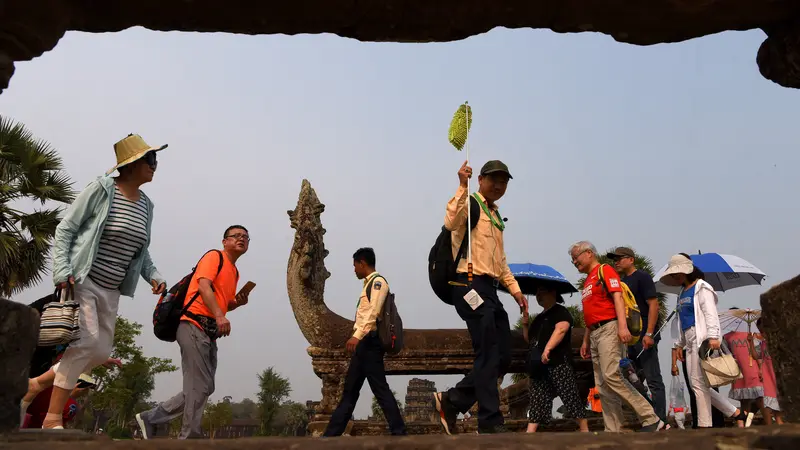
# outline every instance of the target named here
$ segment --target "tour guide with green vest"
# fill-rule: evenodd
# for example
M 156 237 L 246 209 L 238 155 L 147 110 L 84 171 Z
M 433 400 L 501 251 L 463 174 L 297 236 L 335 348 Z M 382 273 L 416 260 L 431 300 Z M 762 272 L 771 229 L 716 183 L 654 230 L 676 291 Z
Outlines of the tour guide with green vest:
M 452 233 L 444 225 L 429 253 L 428 264 L 429 282 L 436 295 L 446 304 L 453 305 L 452 290 L 456 283 L 458 265 L 468 249 L 468 236 L 479 222 L 481 213 L 485 214 L 490 218 L 492 225 L 502 232 L 505 227 L 505 221 L 497 209 L 494 215 L 486 204 L 477 193 L 470 194 L 469 228 L 469 232 L 465 234 L 455 258 L 452 253 Z M 468 278 L 470 282 L 472 277 L 471 262 L 468 262 Z

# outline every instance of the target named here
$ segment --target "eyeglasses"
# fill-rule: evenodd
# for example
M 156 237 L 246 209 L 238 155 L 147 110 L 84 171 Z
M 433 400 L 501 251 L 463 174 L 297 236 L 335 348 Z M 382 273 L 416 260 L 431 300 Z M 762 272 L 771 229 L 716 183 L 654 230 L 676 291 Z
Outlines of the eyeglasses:
M 226 236 L 226 238 L 232 238 L 236 240 L 245 240 L 243 241 L 248 242 L 250 241 L 250 237 L 246 234 L 238 233 L 239 234 L 235 234 Z
M 586 249 L 582 251 L 579 254 L 572 258 L 572 264 L 575 265 L 582 254 L 586 253 L 586 252 L 590 250 Z

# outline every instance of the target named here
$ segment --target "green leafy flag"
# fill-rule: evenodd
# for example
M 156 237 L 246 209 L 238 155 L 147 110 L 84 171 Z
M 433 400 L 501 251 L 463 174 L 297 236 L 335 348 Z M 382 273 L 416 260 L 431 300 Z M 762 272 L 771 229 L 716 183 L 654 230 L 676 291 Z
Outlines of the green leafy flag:
M 457 150 L 462 151 L 467 140 L 468 133 L 472 123 L 472 113 L 471 108 L 466 101 L 464 104 L 460 105 L 454 115 L 449 128 L 448 135 L 448 140 Z

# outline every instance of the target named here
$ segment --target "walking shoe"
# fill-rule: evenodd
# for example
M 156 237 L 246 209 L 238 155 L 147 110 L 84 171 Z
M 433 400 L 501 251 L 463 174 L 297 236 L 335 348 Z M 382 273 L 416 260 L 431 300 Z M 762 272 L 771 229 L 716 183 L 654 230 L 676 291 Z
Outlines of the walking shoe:
M 441 424 L 444 430 L 449 436 L 457 433 L 455 429 L 458 412 L 451 404 L 444 393 L 438 392 L 433 394 L 433 406 L 439 415 Z
M 644 426 L 644 425 L 637 431 L 642 432 L 654 432 L 661 431 L 664 427 L 665 426 L 664 422 L 659 419 L 657 422 L 650 425 Z
M 142 434 L 142 438 L 146 440 L 151 438 L 154 433 L 154 427 L 150 424 L 142 417 L 141 413 L 139 413 L 134 416 Z
M 478 434 L 490 434 L 509 433 L 510 431 L 503 425 L 497 425 L 493 426 L 480 428 L 479 426 Z

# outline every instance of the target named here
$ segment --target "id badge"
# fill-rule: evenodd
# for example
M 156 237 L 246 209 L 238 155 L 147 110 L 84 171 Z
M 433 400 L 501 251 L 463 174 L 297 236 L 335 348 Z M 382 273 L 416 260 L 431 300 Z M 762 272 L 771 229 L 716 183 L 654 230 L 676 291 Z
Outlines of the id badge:
M 472 309 L 475 310 L 482 305 L 484 301 L 474 289 L 471 289 L 464 297 L 465 301 L 469 304 Z

